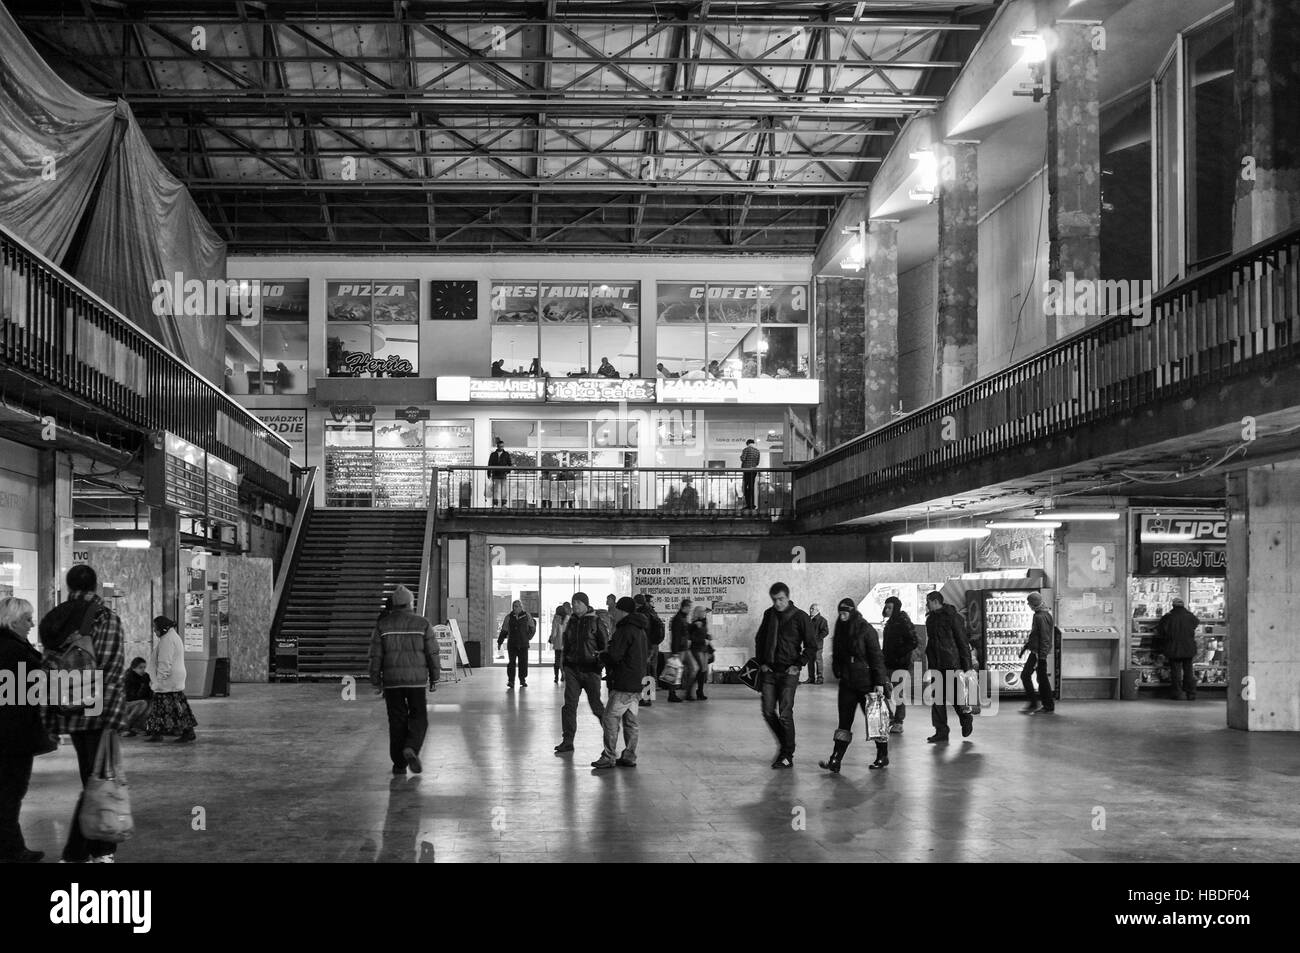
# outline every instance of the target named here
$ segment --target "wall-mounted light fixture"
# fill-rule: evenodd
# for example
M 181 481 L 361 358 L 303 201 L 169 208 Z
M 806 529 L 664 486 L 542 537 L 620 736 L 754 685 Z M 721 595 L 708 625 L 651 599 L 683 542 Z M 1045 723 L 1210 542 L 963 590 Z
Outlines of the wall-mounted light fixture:
M 861 221 L 855 225 L 843 227 L 841 231 L 843 235 L 855 237 L 855 241 L 851 244 L 847 255 L 840 263 L 840 267 L 846 270 L 859 271 L 865 267 L 867 252 L 867 225 L 865 221 Z
M 1023 50 L 1021 62 L 1028 67 L 1031 77 L 1031 82 L 1021 84 L 1012 94 L 1018 96 L 1031 96 L 1036 104 L 1046 96 L 1045 86 L 1046 62 L 1048 52 L 1046 39 L 1038 32 L 1024 31 L 1013 36 L 1011 41 L 1013 45 Z
M 932 148 L 909 153 L 909 157 L 916 162 L 916 170 L 917 182 L 916 186 L 908 191 L 909 199 L 928 203 L 933 202 L 937 194 L 938 182 L 938 161 Z

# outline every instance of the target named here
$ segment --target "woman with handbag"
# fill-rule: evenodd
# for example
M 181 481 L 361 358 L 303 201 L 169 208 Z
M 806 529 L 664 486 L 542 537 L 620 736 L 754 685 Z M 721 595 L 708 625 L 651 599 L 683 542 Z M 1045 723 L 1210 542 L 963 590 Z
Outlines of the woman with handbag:
M 712 652 L 707 619 L 707 609 L 702 605 L 696 605 L 692 611 L 691 620 L 688 627 L 689 649 L 697 667 L 695 678 L 697 700 L 708 700 L 704 690 L 708 677 L 708 668 Z
M 146 724 L 146 741 L 157 742 L 163 734 L 179 733 L 178 744 L 196 741 L 195 729 L 197 721 L 188 703 L 184 690 L 187 674 L 184 659 L 184 646 L 172 620 L 160 615 L 153 622 L 158 641 L 153 648 L 149 668 L 154 693 L 150 711 Z
M 889 689 L 889 679 L 878 637 L 874 627 L 862 617 L 851 598 L 844 598 L 838 605 L 837 619 L 833 635 L 832 670 L 838 681 L 838 727 L 833 736 L 833 751 L 828 760 L 819 762 L 820 767 L 838 774 L 845 753 L 852 739 L 852 727 L 856 710 L 861 707 L 867 720 L 868 737 L 876 742 L 876 759 L 869 767 L 873 769 L 888 767 L 888 720 L 885 710 L 884 693 Z
M 34 756 L 56 750 L 57 742 L 46 729 L 39 706 L 23 704 L 0 705 L 0 863 L 32 863 L 41 861 L 45 853 L 27 849 L 19 823 L 21 805 L 29 786 Z M 41 672 L 42 656 L 26 638 L 34 624 L 33 607 L 25 599 L 8 597 L 0 600 L 0 670 L 25 690 L 27 673 Z

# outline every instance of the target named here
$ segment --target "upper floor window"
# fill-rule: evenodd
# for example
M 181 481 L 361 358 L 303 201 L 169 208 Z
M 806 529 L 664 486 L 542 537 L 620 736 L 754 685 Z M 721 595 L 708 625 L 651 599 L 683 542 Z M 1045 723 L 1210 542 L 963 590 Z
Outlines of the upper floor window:
M 359 280 L 327 281 L 327 300 L 326 363 L 328 377 L 400 377 L 417 376 L 419 369 L 419 282 L 415 280 Z
M 637 281 L 610 282 L 501 280 L 493 283 L 490 306 L 492 314 L 491 376 L 525 375 L 558 377 L 597 376 L 626 378 L 639 376 L 640 287 Z
M 800 284 L 740 284 L 660 282 L 657 287 L 657 376 L 669 378 L 773 378 L 808 377 L 809 364 L 809 323 L 808 286 Z
M 307 394 L 308 383 L 309 282 L 304 279 L 282 280 L 257 280 L 257 295 L 254 299 L 254 313 L 251 321 L 237 314 L 226 319 L 223 390 L 230 395 Z

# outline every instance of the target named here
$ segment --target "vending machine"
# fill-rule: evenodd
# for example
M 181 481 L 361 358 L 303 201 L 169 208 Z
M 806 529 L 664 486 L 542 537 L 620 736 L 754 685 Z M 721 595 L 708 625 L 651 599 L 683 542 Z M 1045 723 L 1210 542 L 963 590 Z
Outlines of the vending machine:
M 966 618 L 973 654 L 978 668 L 989 673 L 990 686 L 995 686 L 999 696 L 1025 694 L 1020 676 L 1027 657 L 1020 654 L 1029 637 L 1033 614 L 1025 599 L 1030 591 L 1037 591 L 1050 611 L 1054 610 L 1054 593 L 1051 589 L 1015 590 L 985 589 L 966 591 Z M 1053 650 L 1048 660 L 1048 669 L 1055 697 L 1060 698 L 1061 642 L 1059 637 L 1053 637 Z

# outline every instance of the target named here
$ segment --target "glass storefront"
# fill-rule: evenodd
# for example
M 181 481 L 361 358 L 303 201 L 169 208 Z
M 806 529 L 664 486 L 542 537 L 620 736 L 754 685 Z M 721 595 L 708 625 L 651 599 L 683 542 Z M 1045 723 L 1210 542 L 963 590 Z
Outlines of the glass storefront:
M 807 286 L 802 284 L 729 284 L 662 282 L 657 284 L 657 375 L 670 379 L 808 378 L 809 374 L 809 315 Z
M 273 395 L 306 394 L 308 389 L 309 282 L 305 279 L 288 280 L 259 280 L 254 320 L 245 319 L 236 314 L 226 319 L 223 390 L 232 395 Z
M 377 419 L 363 424 L 349 420 L 324 422 L 326 506 L 418 508 L 426 505 L 431 468 L 470 465 L 473 461 L 473 420 L 431 420 Z M 451 502 L 444 498 L 439 504 L 446 507 Z
M 491 376 L 574 376 L 636 377 L 639 370 L 640 287 L 638 282 L 545 282 L 518 280 L 494 281 L 491 296 L 492 330 Z
M 326 316 L 327 320 L 326 351 L 327 375 L 333 377 L 417 377 L 419 370 L 419 282 L 415 280 L 391 281 L 345 280 L 327 282 Z

